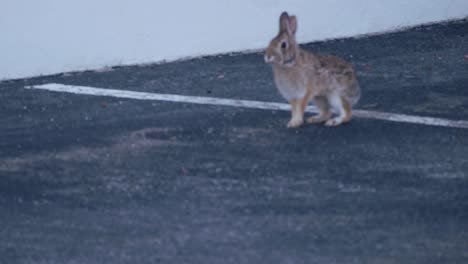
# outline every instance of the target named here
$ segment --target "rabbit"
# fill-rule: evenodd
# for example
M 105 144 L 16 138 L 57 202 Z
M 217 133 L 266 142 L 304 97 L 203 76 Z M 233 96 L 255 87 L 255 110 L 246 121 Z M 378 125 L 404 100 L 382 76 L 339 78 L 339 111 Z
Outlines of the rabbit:
M 266 50 L 264 58 L 265 62 L 272 66 L 275 84 L 281 94 L 291 105 L 291 118 L 287 125 L 288 128 L 295 128 L 303 125 L 304 111 L 311 99 L 319 110 L 318 114 L 307 119 L 306 123 L 324 123 L 328 126 L 336 126 L 349 121 L 352 116 L 352 107 L 360 100 L 361 93 L 356 74 L 352 66 L 340 58 L 334 56 L 314 54 L 300 48 L 296 41 L 295 34 L 297 30 L 297 16 L 289 16 L 287 12 L 282 12 L 279 21 L 279 33 L 270 43 Z M 337 111 L 338 115 L 332 118 L 331 108 Z

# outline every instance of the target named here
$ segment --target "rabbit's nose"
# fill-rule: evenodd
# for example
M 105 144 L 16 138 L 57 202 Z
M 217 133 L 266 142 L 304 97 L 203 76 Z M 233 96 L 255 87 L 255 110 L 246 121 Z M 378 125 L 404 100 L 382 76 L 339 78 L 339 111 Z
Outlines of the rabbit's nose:
M 274 56 L 271 56 L 267 54 L 265 54 L 264 59 L 266 63 L 270 63 L 274 62 Z

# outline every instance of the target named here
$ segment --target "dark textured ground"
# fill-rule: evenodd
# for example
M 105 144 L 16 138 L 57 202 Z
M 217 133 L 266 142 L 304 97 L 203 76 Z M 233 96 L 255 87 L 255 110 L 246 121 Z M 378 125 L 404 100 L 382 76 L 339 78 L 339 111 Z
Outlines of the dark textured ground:
M 112 68 L 108 71 L 75 73 L 0 83 L 0 263 L 341 263 L 412 264 L 425 263 L 468 263 L 468 130 L 395 123 L 366 119 L 355 119 L 347 125 L 335 128 L 308 126 L 294 130 L 286 130 L 289 113 L 222 107 L 115 99 L 25 90 L 24 85 L 54 82 L 117 89 L 283 102 L 273 86 L 271 70 L 263 63 L 261 54 L 234 54 L 159 65 Z M 305 49 L 340 55 L 353 63 L 359 72 L 363 96 L 358 108 L 371 110 L 468 120 L 468 59 L 468 21 L 455 22 L 366 38 L 341 40 L 305 45 Z

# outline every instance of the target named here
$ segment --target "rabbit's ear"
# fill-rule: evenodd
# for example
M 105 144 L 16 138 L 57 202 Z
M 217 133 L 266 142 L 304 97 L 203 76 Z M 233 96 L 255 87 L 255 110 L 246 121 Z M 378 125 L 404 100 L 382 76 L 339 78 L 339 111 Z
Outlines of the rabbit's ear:
M 294 34 L 297 32 L 297 20 L 296 16 L 290 16 L 289 19 L 289 24 L 291 32 Z
M 280 17 L 279 24 L 280 33 L 281 32 L 288 31 L 290 31 L 290 20 L 289 16 L 287 12 L 283 12 Z

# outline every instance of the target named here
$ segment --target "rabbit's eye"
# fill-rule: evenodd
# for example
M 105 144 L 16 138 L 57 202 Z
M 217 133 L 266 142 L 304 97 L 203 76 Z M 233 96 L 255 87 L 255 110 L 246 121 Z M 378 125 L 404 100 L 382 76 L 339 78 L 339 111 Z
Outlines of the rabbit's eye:
M 286 42 L 282 42 L 281 47 L 283 49 L 285 49 L 287 47 L 287 43 Z

